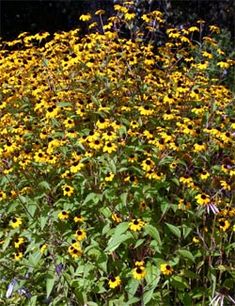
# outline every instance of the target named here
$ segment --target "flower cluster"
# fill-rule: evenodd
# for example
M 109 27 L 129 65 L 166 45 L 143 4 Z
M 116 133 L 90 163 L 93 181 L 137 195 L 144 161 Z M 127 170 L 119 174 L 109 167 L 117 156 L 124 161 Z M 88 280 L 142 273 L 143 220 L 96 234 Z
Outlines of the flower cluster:
M 150 12 L 139 16 L 133 0 L 114 6 L 116 14 L 103 23 L 103 10 L 98 11 L 95 17 L 101 20 L 102 33 L 94 30 L 96 26 L 90 14 L 82 15 L 79 20 L 88 23 L 90 33 L 81 38 L 78 29 L 54 34 L 44 33 L 32 35 L 23 32 L 15 41 L 1 42 L 0 59 L 1 82 L 0 87 L 0 202 L 1 272 L 5 277 L 0 290 L 7 290 L 7 282 L 16 277 L 23 279 L 26 288 L 43 303 L 49 296 L 59 305 L 76 301 L 80 304 L 99 303 L 124 304 L 131 300 L 135 303 L 142 301 L 165 305 L 187 303 L 201 303 L 212 293 L 211 280 L 218 275 L 217 286 L 224 286 L 222 273 L 231 275 L 225 286 L 230 286 L 233 276 L 231 263 L 235 213 L 234 209 L 235 141 L 234 94 L 216 78 L 211 78 L 211 70 L 214 66 L 220 73 L 234 64 L 213 36 L 217 28 L 210 28 L 211 33 L 203 38 L 199 47 L 195 40 L 202 24 L 200 20 L 195 26 L 168 29 L 165 34 L 168 40 L 156 49 L 151 39 L 147 43 L 144 36 L 153 37 L 164 25 L 164 14 L 158 11 Z M 143 26 L 131 34 L 132 39 L 124 38 L 122 32 L 123 27 L 133 31 L 141 20 Z M 26 296 L 22 294 L 13 304 L 26 304 Z M 207 292 L 198 295 L 202 278 Z M 61 264 L 63 268 L 59 273 L 56 268 Z

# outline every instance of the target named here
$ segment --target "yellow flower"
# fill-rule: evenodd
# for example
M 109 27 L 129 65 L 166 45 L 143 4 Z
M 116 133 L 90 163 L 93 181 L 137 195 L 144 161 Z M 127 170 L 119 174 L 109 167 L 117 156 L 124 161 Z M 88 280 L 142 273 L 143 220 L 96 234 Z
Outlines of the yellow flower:
M 221 218 L 223 219 L 219 219 L 218 221 L 220 230 L 224 231 L 225 232 L 230 226 L 230 222 L 228 220 Z
M 200 141 L 198 141 L 195 145 L 194 143 L 193 151 L 196 152 L 200 152 L 205 151 L 206 147 L 207 146 Z
M 26 240 L 22 237 L 18 237 L 20 238 L 16 238 L 14 242 L 14 246 L 17 250 L 25 241 Z
M 91 20 L 91 18 L 92 18 L 90 14 L 84 14 L 80 16 L 79 20 L 84 21 L 84 22 L 87 21 Z
M 135 262 L 135 266 L 138 267 L 144 266 L 144 262 L 142 259 L 141 261 L 137 261 Z
M 46 245 L 48 244 L 43 244 L 40 248 L 40 253 L 43 254 L 46 252 L 48 246 Z
M 151 21 L 151 17 L 150 19 L 147 14 L 143 14 L 145 15 L 142 15 L 141 19 L 146 22 L 147 22 L 147 23 Z
M 90 147 L 91 148 L 95 150 L 97 150 L 101 149 L 103 145 L 101 141 L 102 140 L 97 139 L 95 140 L 94 140 L 89 143 Z
M 201 180 L 205 180 L 210 176 L 209 172 L 208 172 L 204 170 L 203 169 L 200 173 L 200 178 Z
M 195 31 L 199 32 L 199 28 L 195 26 L 193 26 L 187 29 L 189 30 L 187 31 L 191 32 L 195 32 Z
M 74 127 L 75 125 L 74 121 L 72 119 L 68 118 L 63 121 L 65 122 L 63 122 L 66 128 L 70 128 L 70 129 Z
M 69 246 L 68 251 L 72 258 L 76 259 L 82 255 L 82 252 L 79 242 L 76 242 Z
M 140 219 L 133 219 L 129 224 L 129 229 L 136 232 L 137 231 L 139 231 L 144 227 L 145 223 L 145 222 Z
M 100 9 L 101 10 L 97 10 L 95 13 L 95 15 L 102 15 L 106 12 L 104 10 Z
M 80 241 L 84 240 L 87 236 L 85 230 L 81 229 L 78 229 L 75 234 L 76 239 L 79 241 Z
M 85 219 L 83 219 L 85 218 L 80 215 L 78 215 L 74 217 L 74 222 L 77 223 L 83 223 Z
M 124 16 L 125 20 L 129 21 L 135 18 L 135 13 L 131 13 L 127 12 L 127 14 L 126 12 Z
M 206 205 L 210 203 L 210 197 L 206 194 L 197 194 L 199 195 L 195 196 L 195 198 L 198 204 L 201 205 Z
M 197 244 L 201 241 L 196 237 L 193 237 L 192 241 L 196 244 Z
M 231 190 L 231 186 L 225 181 L 224 180 L 220 180 L 220 183 L 223 189 L 226 190 L 230 191 Z
M 154 112 L 154 110 L 152 109 L 147 105 L 143 106 L 138 107 L 138 111 L 139 111 L 141 115 L 147 116 L 151 116 Z
M 7 197 L 5 192 L 1 191 L 0 192 L 0 201 L 6 199 Z
M 63 221 L 66 220 L 70 219 L 69 218 L 69 212 L 67 211 L 62 211 L 58 214 L 58 218 Z
M 16 217 L 12 218 L 12 219 L 9 224 L 11 227 L 15 229 L 16 228 L 20 227 L 20 226 L 22 223 L 22 219 L 19 217 Z
M 105 144 L 103 150 L 103 152 L 106 152 L 110 154 L 111 153 L 116 151 L 117 149 L 117 145 L 114 143 L 108 142 L 106 143 Z
M 63 193 L 65 195 L 66 197 L 66 195 L 70 197 L 74 192 L 74 188 L 68 185 L 64 185 L 63 187 L 62 185 Z
M 137 280 L 141 280 L 145 277 L 146 273 L 146 270 L 144 266 L 136 266 L 132 271 L 132 273 L 133 277 Z
M 115 223 L 120 223 L 122 220 L 119 214 L 117 213 L 113 213 L 111 217 L 113 221 L 117 222 Z
M 113 289 L 121 285 L 121 280 L 119 276 L 114 277 L 114 276 L 111 275 L 109 278 L 109 283 L 108 281 L 109 288 Z
M 189 176 L 185 175 L 185 176 L 179 178 L 179 182 L 180 182 L 185 185 L 192 188 L 194 187 L 194 183 L 192 178 Z
M 230 67 L 230 64 L 226 62 L 221 61 L 217 63 L 217 67 L 218 66 L 221 68 L 226 69 Z
M 23 253 L 21 252 L 15 252 L 17 253 L 13 253 L 14 259 L 14 260 L 18 261 L 23 257 Z
M 113 180 L 114 176 L 114 174 L 110 172 L 109 171 L 106 175 L 105 180 L 107 182 L 109 182 Z
M 149 172 L 155 165 L 153 161 L 149 158 L 148 158 L 142 162 L 141 165 L 143 170 L 147 172 Z
M 173 273 L 173 269 L 169 264 L 165 263 L 160 265 L 160 269 L 162 273 L 162 274 L 167 275 L 171 275 Z
M 212 25 L 210 26 L 209 27 L 210 31 L 213 32 L 217 33 L 218 35 L 220 32 L 220 28 L 217 26 Z

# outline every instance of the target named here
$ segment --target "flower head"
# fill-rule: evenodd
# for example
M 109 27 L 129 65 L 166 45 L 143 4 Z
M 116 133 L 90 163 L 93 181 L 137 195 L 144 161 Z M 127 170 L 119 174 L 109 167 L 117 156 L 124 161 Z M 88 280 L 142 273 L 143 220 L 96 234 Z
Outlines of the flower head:
M 133 277 L 137 280 L 141 280 L 145 277 L 146 273 L 146 270 L 144 266 L 136 266 L 132 271 L 132 273 Z
M 20 227 L 20 226 L 22 223 L 22 219 L 19 217 L 13 217 L 9 224 L 11 227 L 15 229 L 16 228 Z
M 160 265 L 160 269 L 162 273 L 162 274 L 167 275 L 171 275 L 173 273 L 173 269 L 169 264 L 165 263 Z
M 65 195 L 66 197 L 66 195 L 70 197 L 74 192 L 74 188 L 68 185 L 64 185 L 63 187 L 62 185 L 63 193 Z
M 145 223 L 145 222 L 140 219 L 133 219 L 129 224 L 129 225 L 130 230 L 134 231 L 137 232 L 135 231 L 139 231 L 144 227 Z
M 68 220 L 69 216 L 69 212 L 67 211 L 63 211 L 65 210 L 61 211 L 58 215 L 58 218 L 63 221 L 66 220 Z
M 86 233 L 86 231 L 82 229 L 78 229 L 75 234 L 77 240 L 80 241 L 84 240 L 87 236 Z
M 113 277 L 115 276 L 110 275 L 112 276 L 109 276 L 109 280 L 108 282 L 109 288 L 113 289 L 121 285 L 121 280 L 119 276 Z

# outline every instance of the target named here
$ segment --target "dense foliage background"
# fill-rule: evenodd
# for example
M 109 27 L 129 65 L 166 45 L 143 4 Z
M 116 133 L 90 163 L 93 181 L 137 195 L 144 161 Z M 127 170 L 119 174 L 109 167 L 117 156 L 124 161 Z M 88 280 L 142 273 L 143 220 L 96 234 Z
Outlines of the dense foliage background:
M 200 19 L 182 24 L 180 11 L 185 7 L 180 7 L 175 18 L 172 13 L 173 2 L 126 1 L 112 6 L 112 14 L 101 9 L 95 11 L 93 15 L 88 12 L 78 16 L 81 29 L 52 33 L 45 32 L 21 33 L 13 40 L 4 40 L 0 44 L 0 302 L 4 305 L 59 305 L 63 306 L 184 305 L 235 305 L 234 288 L 235 272 L 234 268 L 235 198 L 235 144 L 234 67 L 235 61 L 230 32 Z M 161 5 L 162 10 L 156 10 L 154 5 Z

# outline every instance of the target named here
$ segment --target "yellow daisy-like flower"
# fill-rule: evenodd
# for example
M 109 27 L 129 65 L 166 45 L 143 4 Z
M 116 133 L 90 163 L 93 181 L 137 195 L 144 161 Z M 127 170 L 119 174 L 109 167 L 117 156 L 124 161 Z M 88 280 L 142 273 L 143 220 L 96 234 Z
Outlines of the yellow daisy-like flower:
M 140 219 L 133 219 L 129 224 L 129 229 L 136 232 L 136 231 L 140 231 L 145 225 L 145 222 Z
M 114 177 L 114 173 L 110 172 L 109 171 L 106 175 L 105 180 L 107 182 L 111 182 L 112 181 Z
M 187 186 L 188 187 L 194 188 L 192 187 L 194 187 L 194 183 L 192 178 L 189 176 L 185 175 L 185 176 L 179 178 L 179 182 L 180 182 Z
M 231 190 L 231 186 L 225 181 L 224 180 L 220 180 L 220 183 L 223 189 L 226 190 L 230 191 Z
M 217 67 L 218 66 L 221 68 L 226 69 L 230 67 L 230 64 L 226 62 L 221 61 L 217 63 Z
M 196 237 L 194 236 L 192 240 L 193 242 L 193 243 L 197 244 L 201 241 Z
M 121 280 L 119 276 L 114 277 L 114 276 L 111 275 L 109 278 L 109 283 L 108 281 L 109 288 L 113 289 L 121 285 Z
M 160 265 L 160 269 L 162 273 L 162 274 L 167 275 L 171 275 L 173 273 L 173 269 L 169 264 L 165 263 Z
M 113 213 L 111 217 L 113 221 L 117 222 L 115 223 L 120 223 L 122 220 L 119 214 L 117 213 Z
M 106 152 L 110 154 L 111 153 L 116 151 L 117 150 L 117 146 L 116 144 L 111 142 L 106 142 L 108 143 L 105 143 L 103 150 L 103 152 Z
M 200 141 L 195 144 L 194 145 L 194 150 L 192 151 L 196 152 L 200 152 L 205 151 L 206 147 L 207 146 Z
M 70 197 L 74 192 L 74 188 L 66 184 L 67 185 L 62 186 L 64 196 L 65 195 L 66 197 L 66 195 Z
M 210 176 L 209 172 L 208 172 L 204 170 L 203 169 L 200 173 L 200 178 L 201 180 L 205 180 Z
M 153 161 L 149 158 L 145 160 L 141 163 L 141 165 L 143 170 L 147 172 L 149 172 L 155 165 Z
M 148 116 L 152 115 L 154 112 L 154 110 L 152 109 L 147 105 L 143 106 L 138 107 L 138 111 L 139 111 L 141 115 Z
M 12 219 L 9 224 L 11 227 L 15 229 L 16 228 L 20 227 L 21 224 L 22 226 L 22 219 L 19 217 L 16 217 L 12 218 Z
M 197 194 L 199 195 L 195 196 L 195 198 L 198 204 L 201 205 L 206 205 L 210 203 L 210 197 L 206 194 Z
M 22 237 L 18 237 L 20 238 L 16 238 L 14 242 L 14 246 L 17 250 L 25 241 L 26 240 Z
M 70 129 L 74 127 L 75 125 L 74 121 L 72 119 L 68 118 L 63 121 L 65 122 L 63 122 L 66 128 L 70 128 Z
M 75 236 L 78 241 L 82 241 L 83 240 L 87 237 L 86 232 L 86 231 L 82 229 L 78 229 L 75 234 Z
M 18 261 L 21 260 L 22 256 L 23 258 L 23 253 L 21 252 L 15 252 L 17 253 L 13 253 L 14 259 L 14 260 Z
M 1 191 L 0 192 L 0 201 L 6 199 L 7 197 L 5 192 Z
M 136 16 L 135 13 L 131 13 L 127 12 L 124 16 L 125 20 L 128 21 L 133 20 L 135 17 Z
M 219 219 L 218 221 L 220 230 L 222 230 L 224 233 L 230 226 L 230 222 L 228 220 L 221 218 L 223 219 Z
M 142 280 L 145 276 L 146 274 L 146 270 L 144 266 L 137 266 L 132 270 L 132 274 L 134 278 L 134 279 L 138 280 Z
M 40 248 L 40 252 L 41 254 L 45 254 L 46 251 L 48 246 L 47 244 L 43 244 Z
M 79 242 L 77 242 L 73 243 L 73 244 L 69 246 L 68 251 L 72 258 L 76 259 L 82 255 L 82 252 Z
M 144 262 L 142 259 L 141 261 L 137 261 L 135 262 L 135 266 L 138 267 L 144 266 Z
M 63 221 L 66 220 L 68 220 L 69 216 L 69 212 L 67 211 L 63 211 L 65 210 L 61 211 L 58 215 L 58 218 Z
M 78 215 L 74 217 L 74 222 L 77 223 L 83 223 L 85 219 L 85 218 L 80 215 Z
M 79 20 L 84 21 L 84 22 L 87 21 L 91 20 L 91 18 L 92 18 L 90 14 L 84 14 L 80 16 Z

